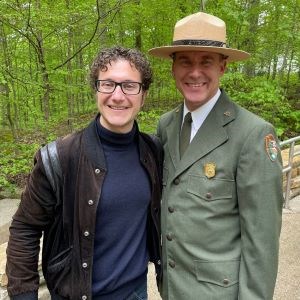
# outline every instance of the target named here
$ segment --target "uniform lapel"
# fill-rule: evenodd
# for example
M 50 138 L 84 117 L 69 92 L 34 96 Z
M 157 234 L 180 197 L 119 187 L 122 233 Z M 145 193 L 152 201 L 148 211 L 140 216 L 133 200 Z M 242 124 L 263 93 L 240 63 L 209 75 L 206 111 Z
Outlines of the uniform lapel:
M 179 149 L 179 137 L 182 120 L 183 109 L 183 105 L 181 105 L 176 109 L 174 110 L 173 115 L 173 120 L 171 121 L 166 129 L 168 145 L 168 147 L 171 159 L 174 166 L 175 167 L 177 166 L 180 160 Z
M 205 121 L 198 131 L 184 155 L 182 159 L 178 161 L 176 172 L 175 170 L 174 179 L 178 176 L 198 160 L 205 156 L 207 154 L 227 141 L 228 137 L 225 125 L 234 120 L 235 116 L 235 112 L 232 103 L 228 100 L 227 96 L 223 92 L 220 98 L 212 110 L 207 117 Z M 178 139 L 176 137 L 177 143 L 177 149 L 178 147 Z M 178 138 L 179 137 L 179 133 L 177 133 Z

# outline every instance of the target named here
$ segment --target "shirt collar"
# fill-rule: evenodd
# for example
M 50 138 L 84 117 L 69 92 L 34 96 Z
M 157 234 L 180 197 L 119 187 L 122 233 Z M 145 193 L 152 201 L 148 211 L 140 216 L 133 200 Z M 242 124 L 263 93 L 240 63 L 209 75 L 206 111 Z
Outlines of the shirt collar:
M 216 93 L 211 99 L 201 106 L 192 112 L 191 113 L 193 122 L 192 123 L 192 136 L 196 135 L 195 134 L 201 126 L 212 109 L 221 95 L 221 92 L 219 88 Z M 187 108 L 185 102 L 184 104 L 183 117 L 183 121 L 185 116 L 189 111 Z

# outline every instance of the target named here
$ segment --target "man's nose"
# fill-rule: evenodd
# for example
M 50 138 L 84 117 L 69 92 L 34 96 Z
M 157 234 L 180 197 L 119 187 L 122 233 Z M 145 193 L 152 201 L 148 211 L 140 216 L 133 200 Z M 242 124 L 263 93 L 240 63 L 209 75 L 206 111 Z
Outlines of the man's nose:
M 202 69 L 199 65 L 196 65 L 192 66 L 190 71 L 190 75 L 197 77 L 201 75 L 202 75 L 203 70 Z
M 116 100 L 123 100 L 125 98 L 125 94 L 123 92 L 120 85 L 117 85 L 113 93 L 113 99 Z

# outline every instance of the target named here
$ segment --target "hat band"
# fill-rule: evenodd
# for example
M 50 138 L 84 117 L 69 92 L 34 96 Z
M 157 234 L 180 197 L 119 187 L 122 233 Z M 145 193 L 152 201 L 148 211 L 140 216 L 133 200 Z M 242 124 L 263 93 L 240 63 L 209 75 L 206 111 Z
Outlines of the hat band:
M 207 46 L 222 47 L 226 47 L 226 43 L 220 42 L 221 41 L 205 40 L 191 40 L 187 39 L 185 40 L 181 40 L 173 41 L 172 45 L 185 45 L 202 46 Z

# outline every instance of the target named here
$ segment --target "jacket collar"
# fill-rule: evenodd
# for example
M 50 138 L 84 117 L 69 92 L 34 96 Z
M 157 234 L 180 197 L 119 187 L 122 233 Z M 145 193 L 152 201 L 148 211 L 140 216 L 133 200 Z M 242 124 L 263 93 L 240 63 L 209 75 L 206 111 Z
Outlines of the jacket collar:
M 94 167 L 95 168 L 99 169 L 106 170 L 106 165 L 105 158 L 102 146 L 97 130 L 97 122 L 99 118 L 100 114 L 101 113 L 98 113 L 93 120 L 83 132 L 83 149 L 89 161 L 91 161 Z M 138 135 L 139 131 L 138 125 L 136 121 L 133 122 L 135 122 L 136 130 L 136 135 L 137 133 Z
M 83 132 L 83 136 L 82 137 L 83 141 L 82 146 L 84 152 L 88 159 L 93 165 L 94 168 L 97 169 L 106 170 L 106 166 L 104 153 L 102 147 L 98 134 L 97 129 L 97 125 L 96 123 L 99 116 L 99 114 L 97 114 L 95 118 L 88 126 Z

